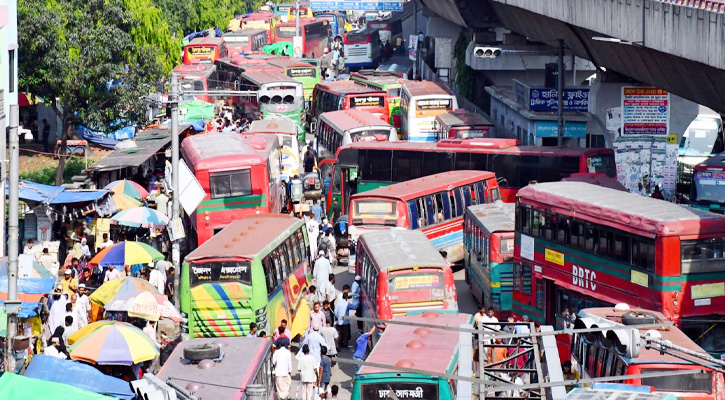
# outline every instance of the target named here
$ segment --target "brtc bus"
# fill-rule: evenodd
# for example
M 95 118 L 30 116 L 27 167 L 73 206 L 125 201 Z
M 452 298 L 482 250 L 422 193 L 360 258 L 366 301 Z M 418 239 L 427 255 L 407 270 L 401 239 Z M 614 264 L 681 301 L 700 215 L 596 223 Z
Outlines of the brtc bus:
M 400 103 L 400 96 L 402 85 L 402 80 L 398 75 L 391 72 L 387 72 L 374 70 L 361 70 L 350 75 L 350 80 L 368 88 L 382 91 L 387 93 L 387 104 L 389 116 L 389 123 L 398 129 L 400 125 L 399 109 Z
M 368 28 L 350 32 L 344 35 L 343 44 L 343 51 L 345 66 L 351 68 L 376 68 L 380 63 L 382 59 L 382 48 L 379 35 L 377 29 L 366 29 Z
M 173 73 L 178 76 L 180 88 L 184 91 L 208 91 L 217 88 L 218 82 L 217 71 L 215 65 L 201 64 L 186 65 L 182 64 L 173 69 Z M 207 94 L 193 96 L 197 99 L 208 102 L 213 102 L 212 97 Z
M 656 347 L 649 348 L 643 345 L 638 352 L 625 348 L 615 332 L 623 336 L 626 331 L 622 330 L 605 332 L 574 334 L 571 339 L 572 370 L 577 372 L 583 379 L 625 375 L 661 373 L 660 377 L 637 378 L 625 379 L 624 384 L 651 387 L 657 393 L 669 393 L 678 399 L 693 400 L 725 400 L 725 380 L 722 373 L 707 366 L 718 366 L 674 350 L 662 352 Z M 610 327 L 633 328 L 638 340 L 642 336 L 648 336 L 657 340 L 669 342 L 691 352 L 706 355 L 705 351 L 676 327 L 646 328 L 647 324 L 660 324 L 670 322 L 662 313 L 643 309 L 631 308 L 625 304 L 619 304 L 615 307 L 591 308 L 580 310 L 574 323 L 574 328 L 605 328 Z M 668 371 L 698 370 L 701 372 L 685 375 L 668 375 Z
M 611 178 L 616 176 L 614 157 L 612 149 L 518 146 L 515 139 L 447 139 L 437 142 L 359 142 L 338 148 L 333 169 L 331 189 L 326 204 L 332 204 L 333 197 L 337 198 L 345 213 L 351 195 L 395 183 L 453 170 L 469 170 L 490 171 L 496 173 L 503 202 L 514 203 L 517 190 L 532 181 L 545 182 L 557 181 L 576 173 L 602 173 Z
M 497 202 L 467 207 L 463 220 L 463 232 L 465 279 L 478 303 L 495 309 L 500 318 L 506 318 L 511 314 L 512 300 L 514 236 L 514 204 Z
M 466 207 L 479 204 L 491 203 L 501 199 L 495 174 L 483 171 L 449 171 L 387 186 L 353 195 L 350 200 L 349 217 L 349 233 L 354 240 L 362 233 L 373 230 L 396 228 L 422 231 L 436 248 L 447 253 L 447 261 L 454 263 L 463 259 L 462 220 Z
M 246 71 L 239 75 L 239 90 L 258 91 L 252 105 L 257 107 L 260 120 L 268 117 L 288 119 L 298 125 L 298 139 L 304 142 L 304 128 L 305 114 L 303 86 L 300 82 L 280 72 L 268 70 L 258 70 L 254 71 Z
M 252 121 L 248 129 L 243 133 L 253 135 L 273 135 L 278 139 L 281 150 L 281 165 L 282 169 L 281 176 L 282 180 L 286 181 L 298 174 L 300 169 L 299 144 L 297 132 L 298 128 L 297 125 L 290 121 L 270 118 L 268 119 Z
M 312 104 L 310 108 L 311 120 L 311 130 L 314 131 L 314 126 L 322 113 L 326 112 L 357 108 L 372 113 L 378 117 L 384 122 L 388 121 L 388 113 L 386 99 L 386 93 L 377 90 L 364 87 L 348 80 L 349 81 L 342 81 L 324 82 L 317 85 L 313 92 Z
M 459 333 L 455 331 L 394 324 L 389 324 L 385 333 L 376 344 L 366 361 L 376 364 L 408 366 L 428 373 L 405 372 L 370 366 L 363 366 L 355 377 L 351 400 L 380 400 L 425 399 L 450 400 L 457 399 L 457 382 L 434 375 L 438 374 L 456 375 L 461 363 L 471 363 L 471 359 L 467 360 L 459 358 Z M 451 327 L 472 324 L 472 316 L 468 314 L 439 311 L 425 311 L 394 317 L 394 321 Z
M 448 138 L 453 139 L 458 138 L 462 139 L 477 138 L 490 138 L 495 137 L 495 127 L 490 121 L 480 114 L 470 112 L 464 109 L 459 109 L 449 112 L 443 113 L 435 117 L 434 124 L 434 129 L 436 133 L 436 140 L 439 140 Z
M 301 58 L 309 57 L 316 58 L 323 56 L 325 48 L 329 48 L 329 25 L 328 21 L 320 20 L 316 20 L 313 18 L 300 18 L 299 24 L 302 41 Z M 295 21 L 280 23 L 275 29 L 275 43 L 279 43 L 286 42 L 293 43 L 296 32 Z
M 513 312 L 518 315 L 526 314 L 536 323 L 563 326 L 565 317 L 583 308 L 611 306 L 623 302 L 635 307 L 661 312 L 709 352 L 722 351 L 721 339 L 725 329 L 725 288 L 725 216 L 720 215 L 630 193 L 580 182 L 533 183 L 517 193 L 514 268 Z
M 219 37 L 208 36 L 204 37 L 199 37 L 191 40 L 184 48 L 183 64 L 190 64 L 201 63 L 212 64 L 219 58 L 227 57 L 227 51 L 226 44 L 223 38 Z
M 442 83 L 429 81 L 404 81 L 401 96 L 400 108 L 401 124 L 401 134 L 403 139 L 413 141 L 435 141 L 437 136 L 434 126 L 435 117 L 446 112 L 452 111 L 458 108 L 456 96 Z
M 257 28 L 259 29 L 246 29 L 230 32 L 225 32 L 223 36 L 227 49 L 229 55 L 232 56 L 260 51 L 267 43 L 267 34 L 266 30 Z
M 261 137 L 247 137 L 225 133 L 210 133 L 188 137 L 181 143 L 181 155 L 207 194 L 190 218 L 197 244 L 204 243 L 230 223 L 243 215 L 264 212 L 274 213 L 281 211 L 283 194 L 279 189 L 281 180 L 280 165 L 280 149 L 276 139 Z
M 398 141 L 397 133 L 393 127 L 383 122 L 376 116 L 368 112 L 357 109 L 344 110 L 327 112 L 321 114 L 316 127 L 315 138 L 315 143 L 318 159 L 325 159 L 334 158 L 338 147 L 361 141 Z
M 274 386 L 273 367 L 271 361 L 272 352 L 269 340 L 255 337 L 230 337 L 228 338 L 198 338 L 184 341 L 178 344 L 156 376 L 164 382 L 171 381 L 182 387 L 193 387 L 193 393 L 200 398 L 220 400 L 237 400 L 250 397 L 250 393 L 253 387 L 255 391 L 264 390 L 263 399 L 273 398 Z M 215 360 L 213 368 L 200 368 L 200 362 L 204 359 L 210 359 L 209 352 L 213 355 L 217 354 L 215 349 L 219 349 L 219 360 Z M 233 373 L 219 372 L 228 371 Z
M 308 327 L 309 309 L 304 298 L 310 280 L 309 245 L 304 221 L 283 214 L 262 214 L 246 216 L 233 222 L 222 231 L 187 255 L 182 269 L 180 290 L 181 312 L 189 324 L 181 330 L 186 330 L 191 338 L 204 337 L 245 336 L 249 331 L 249 325 L 253 322 L 257 324 L 260 331 L 272 332 L 285 318 L 288 322 L 293 338 Z
M 712 156 L 705 161 L 695 166 L 693 176 L 693 183 L 691 192 L 690 203 L 693 207 L 714 212 L 721 214 L 725 213 L 725 154 L 718 154 Z
M 367 232 L 360 236 L 357 245 L 355 271 L 362 279 L 360 299 L 364 317 L 387 320 L 411 311 L 430 310 L 458 310 L 456 287 L 451 268 L 422 232 L 401 230 L 386 230 L 382 231 Z M 365 322 L 365 332 L 372 327 L 372 323 Z M 381 332 L 388 324 L 377 324 Z

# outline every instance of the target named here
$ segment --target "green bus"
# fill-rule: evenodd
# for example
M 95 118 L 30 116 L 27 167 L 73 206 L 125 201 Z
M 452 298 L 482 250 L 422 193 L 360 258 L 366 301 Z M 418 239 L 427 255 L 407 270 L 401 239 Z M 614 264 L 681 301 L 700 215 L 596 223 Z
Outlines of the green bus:
M 497 202 L 471 206 L 466 209 L 463 220 L 464 255 L 465 281 L 469 284 L 471 292 L 479 303 L 497 310 L 500 318 L 505 318 L 511 315 L 512 305 L 514 233 L 515 228 L 514 219 L 514 204 Z
M 306 105 L 309 106 L 315 85 L 321 82 L 321 75 L 319 67 L 297 59 L 288 57 L 279 57 L 274 59 L 269 59 L 269 64 L 282 68 L 287 76 L 296 80 L 302 83 Z
M 367 69 L 363 69 L 350 75 L 351 80 L 366 87 L 382 91 L 387 93 L 387 104 L 389 112 L 389 124 L 395 126 L 399 133 L 400 127 L 399 112 L 401 97 L 402 81 L 405 80 L 396 74 L 391 72 Z
M 303 143 L 305 139 L 305 110 L 303 84 L 283 73 L 272 70 L 262 69 L 259 70 L 247 70 L 239 75 L 239 90 L 257 91 L 257 95 L 252 100 L 252 106 L 257 108 L 259 119 L 273 117 L 291 120 L 298 126 L 298 140 Z
M 271 333 L 285 318 L 289 323 L 293 337 L 307 329 L 309 309 L 304 298 L 310 279 L 310 264 L 309 245 L 304 222 L 291 216 L 279 214 L 255 214 L 235 221 L 186 256 L 181 273 L 180 299 L 183 321 L 182 332 L 186 338 L 245 336 L 252 322 L 256 322 L 260 331 Z
M 395 400 L 416 398 L 421 399 L 450 400 L 456 399 L 457 381 L 439 376 L 444 374 L 457 375 L 459 368 L 459 331 L 403 325 L 393 323 L 388 325 L 365 362 L 376 364 L 414 368 L 422 373 L 405 372 L 364 364 L 355 377 L 351 400 Z M 436 311 L 418 311 L 395 317 L 393 321 L 432 325 L 458 327 L 462 324 L 472 324 L 473 319 L 472 315 L 450 311 L 438 310 Z M 470 377 L 472 359 L 468 358 L 468 366 L 461 365 L 460 372 L 468 371 Z M 460 384 L 471 384 L 462 380 Z

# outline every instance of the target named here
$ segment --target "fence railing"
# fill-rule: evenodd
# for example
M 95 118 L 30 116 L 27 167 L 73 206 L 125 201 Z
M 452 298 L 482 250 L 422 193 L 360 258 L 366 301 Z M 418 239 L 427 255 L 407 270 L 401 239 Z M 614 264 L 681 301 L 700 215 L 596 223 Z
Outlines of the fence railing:
M 725 1 L 721 0 L 656 0 L 664 3 L 668 3 L 683 6 L 715 12 L 721 13 L 725 13 Z

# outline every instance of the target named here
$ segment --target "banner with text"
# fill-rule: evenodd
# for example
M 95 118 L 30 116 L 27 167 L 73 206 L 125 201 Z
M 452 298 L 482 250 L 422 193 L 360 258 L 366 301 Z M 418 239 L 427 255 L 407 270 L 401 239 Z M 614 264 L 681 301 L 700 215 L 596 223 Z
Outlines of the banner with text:
M 403 0 L 354 1 L 344 0 L 310 0 L 310 8 L 314 11 L 398 11 L 403 11 Z
M 669 130 L 669 93 L 661 89 L 650 87 L 622 87 L 622 124 L 621 135 L 653 135 L 664 136 L 668 134 Z

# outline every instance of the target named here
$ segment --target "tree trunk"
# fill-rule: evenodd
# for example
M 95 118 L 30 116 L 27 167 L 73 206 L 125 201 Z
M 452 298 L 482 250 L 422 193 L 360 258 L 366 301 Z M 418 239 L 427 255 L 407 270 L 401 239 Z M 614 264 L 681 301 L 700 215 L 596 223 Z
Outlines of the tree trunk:
M 63 115 L 61 119 L 62 123 L 62 128 L 61 143 L 60 147 L 58 151 L 59 158 L 59 162 L 55 181 L 55 185 L 58 186 L 62 185 L 64 173 L 67 154 L 67 141 L 71 134 L 71 125 L 67 122 L 71 119 Z

